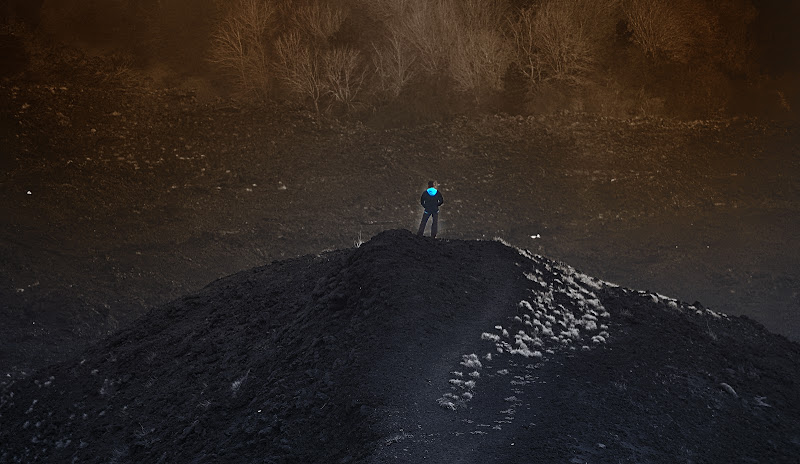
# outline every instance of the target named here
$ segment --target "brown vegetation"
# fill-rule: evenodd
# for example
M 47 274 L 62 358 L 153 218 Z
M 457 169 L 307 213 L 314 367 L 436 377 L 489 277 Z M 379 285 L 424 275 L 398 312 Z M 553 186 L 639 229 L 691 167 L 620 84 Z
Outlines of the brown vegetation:
M 223 69 L 229 70 L 241 89 L 265 97 L 269 90 L 270 75 L 268 55 L 269 33 L 274 23 L 276 10 L 271 3 L 258 0 L 239 0 L 227 13 L 214 32 L 208 59 Z
M 791 116 L 799 98 L 794 79 L 762 74 L 768 59 L 764 51 L 781 45 L 756 43 L 754 32 L 768 27 L 758 23 L 762 9 L 776 7 L 750 0 L 691 1 L 635 0 L 547 0 L 525 1 L 495 0 L 426 0 L 333 2 L 329 0 L 241 0 L 234 2 L 203 0 L 187 5 L 186 0 L 105 3 L 52 0 L 43 2 L 38 15 L 36 36 L 77 39 L 108 54 L 127 55 L 131 65 L 151 73 L 166 66 L 168 72 L 198 76 L 213 84 L 216 92 L 263 100 L 287 100 L 322 113 L 367 109 L 374 114 L 388 107 L 419 113 L 445 114 L 474 108 L 477 101 L 481 110 L 534 114 L 566 109 L 592 112 L 612 116 L 651 115 L 697 118 L 757 110 L 776 116 Z M 7 12 L 3 20 L 9 24 L 22 16 Z

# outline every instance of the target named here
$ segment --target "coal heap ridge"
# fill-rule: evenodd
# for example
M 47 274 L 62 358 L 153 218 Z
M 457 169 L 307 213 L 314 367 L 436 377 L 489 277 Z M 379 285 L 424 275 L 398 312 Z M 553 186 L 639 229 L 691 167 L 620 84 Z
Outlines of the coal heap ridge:
M 533 455 L 541 462 L 579 460 L 583 462 L 697 462 L 750 458 L 765 462 L 791 462 L 800 452 L 800 347 L 744 318 L 732 318 L 692 304 L 599 281 L 566 266 L 495 241 L 430 240 L 400 229 L 382 232 L 360 247 L 273 263 L 215 281 L 201 291 L 151 311 L 128 328 L 91 347 L 73 361 L 54 365 L 6 387 L 0 396 L 0 462 L 420 462 L 528 462 Z

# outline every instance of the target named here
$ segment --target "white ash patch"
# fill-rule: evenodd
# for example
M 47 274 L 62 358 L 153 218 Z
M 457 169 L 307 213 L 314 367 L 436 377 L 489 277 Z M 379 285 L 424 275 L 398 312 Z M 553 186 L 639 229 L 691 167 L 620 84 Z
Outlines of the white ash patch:
M 494 356 L 505 356 L 520 357 L 537 363 L 546 361 L 546 356 L 565 350 L 590 350 L 607 341 L 609 337 L 607 321 L 610 317 L 597 294 L 607 283 L 583 274 L 566 265 L 552 262 L 527 250 L 515 249 L 526 259 L 519 264 L 523 275 L 531 282 L 529 296 L 516 304 L 516 313 L 509 320 L 494 325 L 493 330 L 486 330 L 480 334 L 480 340 L 492 343 L 494 350 L 483 357 L 484 361 L 490 362 Z M 470 381 L 459 371 L 460 375 L 454 374 L 449 380 L 451 391 L 438 400 L 440 406 L 450 409 L 458 408 L 473 398 L 476 393 L 475 388 L 481 377 L 482 363 L 476 354 L 463 355 L 460 365 L 469 372 Z M 500 370 L 497 375 L 508 375 L 508 370 Z M 511 246 L 501 239 L 495 239 L 507 246 Z M 461 394 L 469 391 L 467 397 Z
M 520 359 L 533 364 L 526 364 L 526 369 L 534 369 L 558 353 L 576 353 L 592 351 L 606 344 L 610 338 L 610 314 L 603 305 L 599 292 L 609 288 L 620 288 L 615 284 L 606 282 L 584 274 L 565 264 L 551 261 L 530 251 L 512 247 L 524 258 L 518 265 L 525 278 L 529 281 L 529 294 L 516 304 L 516 312 L 504 321 L 499 321 L 493 328 L 480 333 L 480 341 L 491 343 L 493 349 L 481 358 L 489 364 L 499 356 L 509 359 Z M 442 396 L 438 401 L 441 406 L 453 410 L 464 406 L 480 392 L 478 384 L 482 377 L 481 372 L 483 365 L 476 354 L 462 355 L 461 365 L 464 370 L 460 376 L 450 379 L 450 392 Z M 683 311 L 717 319 L 728 317 L 702 307 L 683 304 L 676 299 L 655 293 L 640 291 L 633 291 L 657 304 L 675 311 Z M 510 360 L 513 372 L 508 369 L 488 370 L 487 376 L 511 376 L 512 389 L 521 382 L 530 382 L 518 380 L 516 364 Z M 499 242 L 511 247 L 505 240 L 495 238 Z M 515 401 L 523 403 L 514 396 Z
M 437 404 L 441 407 L 447 409 L 455 411 L 457 407 L 456 406 L 458 399 L 453 397 L 454 395 L 447 393 L 437 400 Z
M 657 293 L 652 293 L 641 290 L 631 290 L 625 289 L 626 292 L 637 294 L 641 297 L 648 300 L 654 304 L 666 306 L 670 310 L 692 314 L 693 313 L 698 316 L 709 317 L 720 320 L 729 318 L 728 314 L 714 311 L 708 308 L 698 307 L 693 304 L 688 304 L 680 301 L 680 300 Z
M 473 353 L 474 354 L 464 355 L 462 356 L 462 360 L 460 364 L 468 368 L 481 368 L 482 365 L 477 355 Z
M 469 374 L 470 380 L 464 380 L 465 377 L 463 371 L 455 371 L 451 372 L 452 377 L 448 381 L 451 387 L 451 392 L 446 393 L 437 400 L 437 404 L 444 409 L 455 410 L 460 407 L 464 407 L 467 401 L 471 400 L 474 395 L 473 390 L 476 385 L 476 381 L 480 376 L 480 370 L 483 366 L 477 354 L 473 353 L 467 355 L 463 355 L 460 365 L 468 369 L 473 369 Z
M 607 331 L 598 338 L 592 338 L 609 327 L 603 322 L 611 316 L 605 309 L 596 293 L 604 287 L 607 283 L 581 273 L 563 263 L 552 263 L 547 259 L 524 250 L 516 249 L 520 254 L 532 261 L 532 269 L 524 272 L 525 277 L 533 283 L 529 298 L 521 301 L 517 305 L 518 314 L 513 317 L 513 325 L 523 325 L 518 329 L 514 326 L 514 346 L 504 340 L 509 329 L 503 328 L 501 334 L 487 332 L 480 338 L 494 343 L 498 352 L 527 357 L 543 357 L 542 352 L 555 351 L 566 348 L 574 349 L 585 346 L 592 347 L 587 343 L 579 343 L 590 338 L 595 344 L 608 339 Z
M 728 319 L 728 315 L 723 313 L 713 311 L 713 310 L 709 309 L 705 309 L 705 315 L 708 315 L 716 319 Z
M 494 239 L 493 240 L 498 242 L 510 248 L 516 248 L 508 242 L 503 239 L 502 237 L 496 236 L 492 238 Z

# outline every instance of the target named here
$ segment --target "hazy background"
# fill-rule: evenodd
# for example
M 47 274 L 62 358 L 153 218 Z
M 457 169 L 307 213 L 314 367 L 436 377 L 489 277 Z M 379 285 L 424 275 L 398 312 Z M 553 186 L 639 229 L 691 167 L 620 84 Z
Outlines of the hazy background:
M 481 110 L 513 113 L 546 113 L 559 110 L 582 111 L 625 117 L 634 115 L 694 118 L 748 114 L 776 118 L 795 117 L 800 103 L 800 34 L 798 30 L 800 2 L 780 0 L 485 0 L 447 1 L 407 0 L 277 1 L 257 0 L 5 0 L 0 2 L 4 27 L 5 75 L 16 73 L 28 62 L 31 78 L 69 56 L 51 51 L 55 43 L 75 46 L 89 55 L 111 58 L 111 72 L 130 73 L 132 78 L 147 79 L 158 85 L 192 87 L 201 97 L 232 96 L 269 101 L 287 101 L 321 112 L 433 118 L 459 112 Z

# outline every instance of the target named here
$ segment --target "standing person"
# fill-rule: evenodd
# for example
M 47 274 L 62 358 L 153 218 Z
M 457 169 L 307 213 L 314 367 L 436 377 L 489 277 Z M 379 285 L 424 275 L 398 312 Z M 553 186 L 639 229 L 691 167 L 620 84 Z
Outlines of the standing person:
M 438 229 L 438 216 L 439 208 L 443 203 L 443 198 L 441 193 L 436 189 L 433 181 L 428 181 L 428 188 L 422 193 L 420 201 L 425 210 L 423 214 L 417 235 L 422 236 L 425 230 L 428 219 L 432 216 L 433 220 L 431 228 L 431 237 L 435 239 Z

